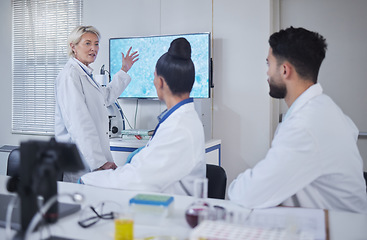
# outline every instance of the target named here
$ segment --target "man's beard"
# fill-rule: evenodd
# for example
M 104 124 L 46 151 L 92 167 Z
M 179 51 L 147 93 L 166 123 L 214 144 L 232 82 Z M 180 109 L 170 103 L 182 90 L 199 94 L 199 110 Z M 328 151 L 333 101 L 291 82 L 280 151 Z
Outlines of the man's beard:
M 269 94 L 270 96 L 277 99 L 281 99 L 285 98 L 286 94 L 287 94 L 287 90 L 285 85 L 283 84 L 277 84 L 279 85 L 274 84 L 274 81 L 270 80 L 273 78 L 270 78 L 269 81 L 269 85 L 270 89 Z

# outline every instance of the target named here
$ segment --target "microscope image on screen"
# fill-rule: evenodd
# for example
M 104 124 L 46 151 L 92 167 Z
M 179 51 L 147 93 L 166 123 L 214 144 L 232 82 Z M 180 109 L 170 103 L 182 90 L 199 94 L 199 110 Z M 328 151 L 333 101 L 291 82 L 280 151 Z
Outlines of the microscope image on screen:
M 195 68 L 195 81 L 190 96 L 194 98 L 210 98 L 211 76 L 211 62 L 210 33 L 193 33 L 191 34 L 167 35 L 139 37 L 113 38 L 109 39 L 109 64 L 111 77 L 118 72 L 121 68 L 122 61 L 121 56 L 121 52 L 126 53 L 131 46 L 133 51 L 139 51 L 139 59 L 128 72 L 132 79 L 132 81 L 124 91 L 120 97 L 123 98 L 157 98 L 157 96 L 153 81 L 156 62 L 162 55 L 168 51 L 171 42 L 176 38 L 183 37 L 189 41 L 192 49 L 192 58 Z

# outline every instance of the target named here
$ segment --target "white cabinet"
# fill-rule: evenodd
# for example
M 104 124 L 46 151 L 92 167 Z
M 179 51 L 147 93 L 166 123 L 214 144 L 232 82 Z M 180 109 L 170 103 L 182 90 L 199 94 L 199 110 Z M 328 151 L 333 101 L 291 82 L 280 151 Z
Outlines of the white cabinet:
M 110 141 L 110 147 L 112 155 L 114 160 L 118 166 L 122 166 L 125 162 L 129 154 L 138 148 L 144 146 L 147 142 L 147 140 L 129 140 L 118 138 L 112 138 Z M 206 152 L 205 156 L 207 164 L 221 165 L 221 140 L 217 139 L 213 139 L 206 141 L 205 148 L 205 152 Z
M 205 152 L 206 152 L 205 156 L 206 160 L 206 163 L 211 164 L 217 165 L 221 166 L 221 140 L 217 139 L 211 139 L 207 141 L 206 140 L 205 148 Z

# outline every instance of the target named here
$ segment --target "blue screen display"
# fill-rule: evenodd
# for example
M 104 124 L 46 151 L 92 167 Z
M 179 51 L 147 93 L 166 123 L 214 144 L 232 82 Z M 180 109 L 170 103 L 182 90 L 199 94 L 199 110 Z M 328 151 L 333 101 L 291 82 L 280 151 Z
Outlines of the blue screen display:
M 193 34 L 188 34 L 174 35 L 141 37 L 119 38 L 111 38 L 109 41 L 109 51 L 110 60 L 109 64 L 111 77 L 118 72 L 121 68 L 122 61 L 121 52 L 126 54 L 131 45 L 132 47 L 132 51 L 139 51 L 139 59 L 128 72 L 131 77 L 131 82 L 120 97 L 125 98 L 157 98 L 157 96 L 153 81 L 156 62 L 163 54 L 167 52 L 171 42 L 178 37 L 184 37 L 190 42 L 192 50 L 192 58 L 195 68 L 195 82 L 192 90 L 190 96 L 194 98 L 209 98 L 210 76 L 210 33 L 197 33 Z

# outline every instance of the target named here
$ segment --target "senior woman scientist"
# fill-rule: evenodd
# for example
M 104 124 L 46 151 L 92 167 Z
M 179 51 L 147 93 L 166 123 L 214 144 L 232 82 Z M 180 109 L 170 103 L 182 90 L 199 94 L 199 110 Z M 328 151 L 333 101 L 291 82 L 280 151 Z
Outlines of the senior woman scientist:
M 159 116 L 159 122 L 152 137 L 148 142 L 146 146 L 133 156 L 131 162 L 119 167 L 114 170 L 107 170 L 88 173 L 80 178 L 85 184 L 103 187 L 159 192 L 183 195 L 193 195 L 193 183 L 195 179 L 201 178 L 205 178 L 206 169 L 205 160 L 205 146 L 203 126 L 194 107 L 193 99 L 189 97 L 195 78 L 195 72 L 194 65 L 191 59 L 191 47 L 189 42 L 184 37 L 173 40 L 167 53 L 163 54 L 158 61 L 156 65 L 156 70 L 154 74 L 154 83 L 157 93 L 159 99 L 165 102 L 168 109 Z
M 70 34 L 68 38 L 68 53 L 70 57 L 68 61 L 56 79 L 55 86 L 55 96 L 56 100 L 55 117 L 55 134 L 56 140 L 64 142 L 75 142 L 84 160 L 86 166 L 86 170 L 76 173 L 64 173 L 64 181 L 72 182 L 76 182 L 82 174 L 93 170 L 110 169 L 114 169 L 117 167 L 114 162 L 110 151 L 107 107 L 115 102 L 118 97 L 130 83 L 131 79 L 127 72 L 138 59 L 138 54 L 136 51 L 130 54 L 131 46 L 126 55 L 122 54 L 122 69 L 115 74 L 112 81 L 104 88 L 94 80 L 92 75 L 93 69 L 88 65 L 95 61 L 99 50 L 99 42 L 100 34 L 97 29 L 92 26 L 77 26 Z

